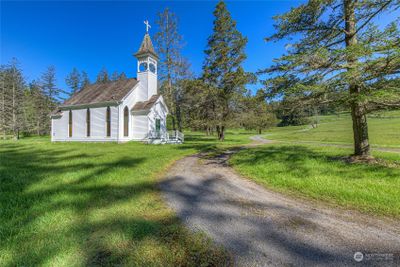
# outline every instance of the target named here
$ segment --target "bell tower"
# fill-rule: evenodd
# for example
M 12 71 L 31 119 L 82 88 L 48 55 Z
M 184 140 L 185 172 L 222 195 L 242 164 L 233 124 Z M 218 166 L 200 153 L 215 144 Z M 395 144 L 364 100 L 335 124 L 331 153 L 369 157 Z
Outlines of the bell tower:
M 147 20 L 143 23 L 146 24 L 146 33 L 139 49 L 134 55 L 137 59 L 137 78 L 140 82 L 140 87 L 137 96 L 137 101 L 145 101 L 149 99 L 154 95 L 158 93 L 157 86 L 157 65 L 159 58 L 154 49 L 149 33 L 148 33 L 150 26 Z

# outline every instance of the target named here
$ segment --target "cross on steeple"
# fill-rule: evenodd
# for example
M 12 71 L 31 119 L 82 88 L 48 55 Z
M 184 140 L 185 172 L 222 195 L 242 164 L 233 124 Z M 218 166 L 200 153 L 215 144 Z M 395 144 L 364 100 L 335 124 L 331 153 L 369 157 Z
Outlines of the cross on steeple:
M 146 33 L 148 33 L 150 27 L 151 29 L 151 26 L 150 25 L 147 19 L 146 21 L 145 19 L 144 23 L 146 26 Z

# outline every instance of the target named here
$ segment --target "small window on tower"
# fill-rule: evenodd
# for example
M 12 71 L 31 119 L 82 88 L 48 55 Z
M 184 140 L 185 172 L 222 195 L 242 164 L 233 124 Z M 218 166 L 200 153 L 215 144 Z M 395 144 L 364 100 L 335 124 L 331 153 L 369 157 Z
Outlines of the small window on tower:
M 154 64 L 150 63 L 149 66 L 149 70 L 153 73 L 157 72 L 156 71 L 156 68 Z
M 139 71 L 142 72 L 147 71 L 147 64 L 148 63 L 144 62 L 140 64 L 139 67 Z

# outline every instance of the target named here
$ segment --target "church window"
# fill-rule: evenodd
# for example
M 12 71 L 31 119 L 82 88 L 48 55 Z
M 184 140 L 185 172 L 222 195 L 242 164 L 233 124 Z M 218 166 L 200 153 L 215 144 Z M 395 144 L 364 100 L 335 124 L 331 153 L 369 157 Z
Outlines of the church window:
M 160 135 L 161 124 L 160 123 L 160 119 L 156 118 L 158 119 L 155 120 L 156 132 L 157 137 L 161 136 Z
M 148 67 L 146 62 L 144 62 L 140 64 L 139 67 L 139 72 L 142 72 L 147 71 Z
M 106 114 L 106 136 L 109 137 L 111 136 L 111 112 L 110 107 L 107 107 Z
M 72 112 L 73 111 L 69 110 L 69 123 L 68 125 L 69 137 L 72 137 L 72 129 L 73 131 L 72 126 Z
M 127 106 L 124 109 L 124 136 L 128 136 L 129 134 L 129 110 Z
M 154 64 L 150 63 L 149 65 L 149 69 L 152 73 L 156 73 L 156 68 Z
M 90 110 L 91 109 L 87 108 L 86 117 L 86 123 L 87 137 L 90 137 L 91 128 L 90 115 Z

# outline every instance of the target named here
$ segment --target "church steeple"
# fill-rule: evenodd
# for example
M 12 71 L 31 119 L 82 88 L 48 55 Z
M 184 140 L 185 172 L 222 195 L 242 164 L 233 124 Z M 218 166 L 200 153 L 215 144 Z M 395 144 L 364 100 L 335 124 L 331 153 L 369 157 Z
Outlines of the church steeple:
M 141 92 L 139 98 L 140 101 L 144 101 L 149 99 L 152 96 L 158 93 L 157 90 L 157 66 L 159 58 L 153 46 L 150 36 L 148 32 L 150 26 L 147 20 L 144 22 L 146 25 L 146 32 L 144 36 L 143 40 L 139 49 L 134 55 L 137 59 L 137 77 L 141 84 Z
M 155 51 L 149 34 L 147 33 L 146 33 L 139 49 L 135 54 L 135 55 L 137 58 L 141 58 L 147 56 L 153 56 L 157 61 L 159 58 Z

